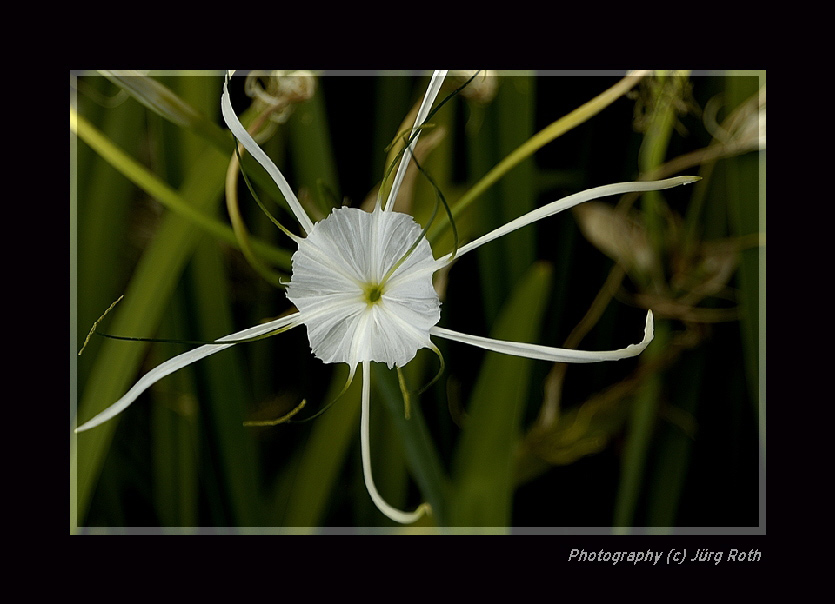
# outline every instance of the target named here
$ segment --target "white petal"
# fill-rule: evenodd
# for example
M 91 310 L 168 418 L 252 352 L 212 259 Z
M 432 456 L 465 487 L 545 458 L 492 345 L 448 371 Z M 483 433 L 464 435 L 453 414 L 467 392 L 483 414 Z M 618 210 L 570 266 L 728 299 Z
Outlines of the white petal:
M 361 420 L 361 447 L 363 471 L 366 488 L 372 500 L 380 511 L 393 521 L 405 524 L 413 523 L 422 516 L 426 508 L 425 504 L 420 506 L 414 512 L 408 513 L 397 509 L 388 504 L 379 493 L 374 485 L 371 466 L 369 425 L 370 407 L 370 361 L 363 361 Z
M 431 79 L 418 112 L 412 131 L 422 125 L 428 114 L 446 76 L 447 70 L 436 70 Z M 416 146 L 420 134 L 418 130 L 408 149 L 405 150 L 402 156 L 387 200 L 383 207 L 388 210 L 392 209 L 407 168 L 412 154 L 411 150 Z
M 582 191 L 543 206 L 509 222 L 489 233 L 463 246 L 457 251 L 456 258 L 488 242 L 503 236 L 513 231 L 570 208 L 584 202 L 602 197 L 670 188 L 683 184 L 687 184 L 699 181 L 700 177 L 682 176 L 659 181 L 614 183 Z M 448 254 L 439 260 L 445 263 L 452 261 L 452 254 Z
M 180 369 L 201 359 L 233 346 L 236 342 L 225 344 L 207 344 L 194 349 L 165 361 L 145 375 L 116 402 L 87 422 L 76 428 L 75 432 L 81 432 L 102 424 L 123 411 L 141 394 L 152 385 L 164 377 Z M 216 342 L 221 342 L 251 338 L 266 334 L 288 326 L 293 327 L 301 323 L 298 313 L 296 313 L 219 338 Z
M 345 362 L 352 366 L 367 360 L 402 366 L 409 362 L 420 348 L 431 347 L 429 329 L 440 320 L 440 302 L 430 280 L 437 265 L 428 242 L 422 239 L 409 256 L 392 270 L 421 234 L 421 228 L 409 215 L 377 209 L 370 213 L 356 208 L 338 208 L 317 224 L 292 257 L 293 273 L 286 295 L 302 313 L 312 351 L 322 362 Z M 368 286 L 383 284 L 383 293 L 375 304 L 365 300 Z
M 622 349 L 606 351 L 590 351 L 562 349 L 527 343 L 511 342 L 465 334 L 436 326 L 431 329 L 430 333 L 450 340 L 470 344 L 488 350 L 505 354 L 555 362 L 578 363 L 585 363 L 618 360 L 635 356 L 644 351 L 653 338 L 653 315 L 651 310 L 647 312 L 644 338 L 640 343 L 630 345 Z
M 224 81 L 221 103 L 222 114 L 225 122 L 235 136 L 244 146 L 247 151 L 263 166 L 273 179 L 284 196 L 293 213 L 306 233 L 310 233 L 313 227 L 313 223 L 307 215 L 283 175 L 274 163 L 258 145 L 240 122 L 232 107 L 226 81 Z

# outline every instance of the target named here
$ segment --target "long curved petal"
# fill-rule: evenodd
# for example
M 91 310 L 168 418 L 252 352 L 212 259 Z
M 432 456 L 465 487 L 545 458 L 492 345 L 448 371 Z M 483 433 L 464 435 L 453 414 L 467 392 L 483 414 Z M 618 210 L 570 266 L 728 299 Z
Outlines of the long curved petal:
M 487 350 L 505 354 L 555 362 L 584 363 L 618 360 L 635 356 L 643 352 L 653 338 L 653 315 L 651 310 L 647 312 L 644 338 L 640 343 L 630 345 L 623 349 L 604 351 L 591 351 L 562 349 L 527 343 L 503 341 L 484 337 L 465 334 L 436 326 L 429 330 L 431 334 L 451 340 L 473 345 Z
M 397 509 L 388 504 L 381 496 L 374 485 L 371 468 L 369 428 L 370 394 L 370 361 L 362 361 L 363 372 L 361 418 L 361 445 L 363 472 L 366 488 L 374 503 L 381 512 L 393 521 L 405 524 L 411 524 L 421 517 L 428 508 L 428 504 L 422 504 L 414 512 L 408 513 Z
M 623 194 L 633 192 L 641 192 L 665 189 L 698 181 L 701 177 L 689 176 L 681 176 L 659 181 L 633 182 L 621 182 L 588 189 L 547 204 L 511 221 L 489 233 L 459 248 L 454 258 L 459 258 L 464 254 L 506 234 L 587 201 L 603 197 Z M 451 262 L 453 258 L 451 253 L 438 260 L 445 263 Z
M 81 432 L 97 426 L 107 421 L 123 411 L 146 390 L 152 385 L 164 377 L 190 364 L 234 345 L 238 340 L 260 336 L 286 327 L 291 328 L 301 324 L 298 312 L 290 315 L 219 338 L 215 343 L 207 344 L 174 357 L 162 363 L 139 379 L 119 400 L 87 422 L 76 428 L 74 432 Z M 231 343 L 222 344 L 225 340 Z
M 436 70 L 433 74 L 418 112 L 412 131 L 422 125 L 430 110 L 445 78 L 447 70 Z M 388 198 L 382 209 L 391 210 L 392 209 L 411 157 L 411 151 L 416 145 L 420 134 L 419 130 L 415 135 L 409 147 L 403 152 Z
M 290 208 L 306 234 L 310 233 L 313 227 L 313 223 L 302 207 L 292 189 L 276 165 L 260 147 L 240 122 L 232 107 L 226 81 L 224 81 L 221 103 L 221 109 L 224 120 L 234 135 L 244 146 L 247 151 L 263 166 L 273 179 L 284 196 Z

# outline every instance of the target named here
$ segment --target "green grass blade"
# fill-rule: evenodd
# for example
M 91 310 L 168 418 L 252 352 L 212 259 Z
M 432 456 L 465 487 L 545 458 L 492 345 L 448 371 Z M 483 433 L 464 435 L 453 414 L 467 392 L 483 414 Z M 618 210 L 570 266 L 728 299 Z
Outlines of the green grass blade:
M 476 105 L 472 110 L 480 115 L 472 120 L 480 126 L 476 130 L 475 126 L 467 129 L 468 168 L 472 179 L 484 174 L 498 161 L 499 153 L 496 127 L 498 109 L 495 102 L 487 106 Z M 504 252 L 503 241 L 499 240 L 493 245 L 484 246 L 477 251 L 481 297 L 487 324 L 491 324 L 499 314 L 508 288 L 504 280 Z M 498 188 L 494 187 L 484 191 L 480 203 L 479 211 L 473 214 L 479 233 L 487 233 L 501 225 L 503 213 L 502 200 Z
M 515 73 L 503 76 L 496 96 L 490 107 L 486 108 L 487 117 L 471 147 L 472 155 L 471 168 L 473 175 L 484 174 L 502 158 L 506 157 L 534 136 L 534 78 L 528 74 Z M 535 228 L 526 228 L 510 233 L 492 245 L 479 248 L 478 252 L 486 321 L 492 324 L 506 300 L 509 287 L 523 277 L 535 258 Z M 485 191 L 485 199 L 479 214 L 482 232 L 488 232 L 532 210 L 537 200 L 535 166 L 531 156 L 520 159 L 491 190 Z
M 409 469 L 426 500 L 432 508 L 432 521 L 441 527 L 446 524 L 448 512 L 448 479 L 442 467 L 440 459 L 427 428 L 420 406 L 419 397 L 413 397 L 409 419 L 405 418 L 403 397 L 398 384 L 395 371 L 386 370 L 384 365 L 376 364 L 373 373 L 377 389 L 376 393 L 387 408 L 389 420 L 393 423 L 404 448 Z
M 125 239 L 124 235 L 128 225 L 131 197 L 135 191 L 135 186 L 108 162 L 98 155 L 91 154 L 88 160 L 89 170 L 85 179 L 86 186 L 79 189 L 79 207 L 77 212 L 78 256 L 79 266 L 84 267 L 78 274 L 77 288 L 82 294 L 79 299 L 78 321 L 82 339 L 93 323 L 110 304 L 118 297 L 120 284 L 117 279 L 102 281 L 101 275 L 118 275 L 117 259 L 124 253 Z M 135 135 L 142 123 L 144 111 L 135 103 L 126 102 L 105 113 L 102 128 L 102 134 L 131 153 L 137 152 L 141 140 Z M 99 342 L 94 340 L 79 362 L 82 379 L 90 371 L 90 361 L 95 355 Z M 85 144 L 83 148 L 89 151 Z
M 257 527 L 262 525 L 262 512 L 258 485 L 259 469 L 253 431 L 243 425 L 246 415 L 246 403 L 251 400 L 241 347 L 234 347 L 203 360 L 194 368 L 205 384 L 201 410 L 206 417 L 211 439 L 217 452 L 218 462 L 217 472 L 222 494 L 228 501 L 234 527 Z M 205 334 L 208 340 L 218 334 L 226 334 L 236 331 L 230 301 L 232 297 L 220 250 L 211 240 L 203 240 L 198 246 L 192 261 L 193 268 L 191 272 L 194 303 L 193 311 L 196 316 L 199 334 Z
M 71 130 L 97 151 L 118 170 L 133 182 L 171 210 L 185 217 L 212 235 L 229 243 L 237 246 L 237 240 L 231 228 L 211 216 L 196 205 L 189 202 L 187 197 L 178 193 L 114 145 L 71 107 L 70 112 L 70 120 Z M 290 268 L 290 254 L 257 241 L 251 243 L 261 256 L 284 268 Z M 225 175 L 225 165 L 217 158 L 224 157 L 213 153 L 211 165 L 216 168 L 222 179 Z
M 496 99 L 498 114 L 499 157 L 505 157 L 534 136 L 535 119 L 536 78 L 532 75 L 521 72 L 504 78 Z M 516 164 L 498 184 L 502 205 L 502 223 L 508 222 L 534 209 L 537 201 L 536 169 L 533 157 L 527 157 Z M 535 229 L 528 228 L 511 233 L 501 239 L 501 245 L 504 251 L 505 274 L 515 281 L 523 276 L 535 259 Z
M 250 384 L 246 378 L 244 351 L 241 347 L 234 347 L 219 355 L 208 358 L 195 369 L 203 377 L 205 407 L 201 409 L 209 421 L 211 436 L 219 461 L 218 473 L 223 495 L 231 512 L 232 521 L 236 526 L 249 527 L 261 526 L 263 522 L 258 479 L 260 471 L 253 431 L 243 426 L 247 403 L 252 400 Z M 236 329 L 231 302 L 234 296 L 222 251 L 215 242 L 205 239 L 198 244 L 191 266 L 191 288 L 198 338 L 209 338 L 217 334 L 231 333 Z M 181 98 L 202 113 L 215 119 L 219 111 L 220 79 L 201 75 L 181 75 L 175 83 Z M 198 161 L 206 146 L 199 132 L 179 129 L 184 165 L 192 165 Z
M 149 76 L 133 71 L 111 70 L 102 72 L 103 75 L 126 91 L 146 107 L 179 127 L 193 131 L 223 151 L 232 152 L 231 140 L 225 132 L 201 112 L 177 95 L 169 88 Z M 224 76 L 220 73 L 205 72 L 206 77 L 214 76 L 218 81 Z M 213 98 L 219 99 L 219 95 Z
M 461 215 L 469 206 L 520 162 L 529 157 L 545 145 L 596 115 L 630 90 L 647 74 L 644 73 L 634 73 L 628 75 L 613 86 L 538 132 L 504 158 L 453 204 L 452 213 L 455 218 Z M 449 226 L 449 222 L 440 222 L 430 231 L 427 238 L 432 242 L 437 241 L 440 236 Z
M 741 314 L 740 319 L 748 380 L 753 394 L 763 393 L 764 377 L 761 373 L 760 361 L 765 357 L 765 340 L 763 331 L 765 311 L 765 246 L 743 248 L 741 252 L 738 279 Z M 723 185 L 727 193 L 730 231 L 732 235 L 743 238 L 759 233 L 765 234 L 765 150 L 728 158 Z M 731 111 L 753 96 L 765 83 L 764 72 L 741 73 L 731 72 L 725 79 L 728 110 Z M 762 401 L 755 401 L 757 412 L 764 414 L 765 409 Z M 765 432 L 761 430 L 763 448 Z M 764 418 L 760 423 L 764 427 Z
M 293 114 L 287 124 L 288 140 L 295 170 L 296 182 L 295 188 L 299 191 L 306 189 L 313 197 L 322 216 L 327 216 L 332 208 L 333 200 L 319 193 L 324 190 L 338 195 L 339 187 L 335 162 L 331 150 L 331 144 L 323 95 L 315 94 L 309 100 L 294 107 Z
M 514 459 L 533 361 L 520 357 L 508 356 L 487 352 L 467 410 L 468 414 L 454 461 L 453 492 L 449 507 L 452 526 L 502 529 L 511 525 Z M 492 330 L 491 337 L 526 342 L 536 342 L 551 285 L 551 269 L 547 264 L 538 263 L 533 266 L 527 276 L 519 283 Z
M 649 375 L 640 386 L 632 405 L 621 464 L 621 474 L 616 498 L 613 525 L 616 534 L 625 534 L 630 532 L 633 525 L 646 472 L 648 451 L 652 442 L 662 386 L 661 374 Z M 669 344 L 671 334 L 669 321 L 656 321 L 654 338 L 651 344 L 639 357 L 641 364 L 648 365 L 663 355 L 665 347 Z
M 646 525 L 652 534 L 666 534 L 672 532 L 675 526 L 680 502 L 683 492 L 693 444 L 693 434 L 683 430 L 681 425 L 666 423 L 659 428 L 653 474 L 648 486 L 647 501 L 647 518 Z M 699 350 L 681 360 L 677 375 L 679 387 L 671 392 L 670 409 L 689 418 L 695 417 L 699 400 L 702 395 L 701 385 L 704 378 L 705 351 Z
M 339 474 L 350 446 L 359 436 L 359 427 L 361 379 L 354 379 L 351 385 L 329 409 L 311 423 L 310 434 L 302 448 L 299 458 L 291 464 L 292 475 L 283 481 L 283 487 L 290 495 L 280 522 L 282 526 L 309 529 L 320 526 L 328 510 L 328 506 Z M 333 386 L 325 399 L 326 403 L 332 401 L 339 393 L 345 383 L 348 371 L 341 365 L 333 380 Z
M 169 214 L 164 217 L 157 233 L 144 252 L 126 289 L 124 300 L 114 311 L 109 330 L 113 333 L 144 337 L 153 336 L 171 293 L 201 234 L 191 221 L 175 214 Z M 103 342 L 95 360 L 88 379 L 80 393 L 79 418 L 89 418 L 110 405 L 122 395 L 133 380 L 146 347 L 108 340 Z M 119 418 L 72 439 L 72 448 L 78 447 L 77 453 L 71 450 L 71 456 L 77 454 L 78 473 L 77 508 L 79 523 L 83 524 L 88 502 Z M 228 161 L 226 157 L 208 150 L 199 163 L 192 167 L 179 194 L 184 199 L 189 200 L 195 209 L 207 215 L 217 204 L 223 187 L 224 167 Z
M 179 527 L 198 527 L 198 465 L 199 453 L 198 422 L 198 402 L 194 387 L 194 375 L 191 367 L 187 367 L 169 377 L 166 383 L 153 385 L 152 432 L 151 431 L 153 463 L 154 505 L 161 526 L 172 528 Z M 176 337 L 186 338 L 187 313 L 182 288 L 172 298 L 173 312 L 162 320 L 161 330 Z M 174 343 L 162 343 L 153 347 L 151 353 L 155 363 L 164 361 L 182 352 L 182 346 Z
M 185 98 L 157 79 L 137 72 L 110 70 L 101 73 L 157 115 L 175 125 L 184 132 L 190 132 L 211 145 L 220 152 L 231 156 L 234 151 L 234 138 L 230 132 L 217 125 L 214 118 L 219 111 L 219 94 L 205 94 L 200 97 Z M 216 71 L 194 71 L 185 73 L 177 77 L 164 75 L 159 78 L 176 82 L 183 80 L 191 81 L 191 86 L 197 85 L 208 91 L 219 90 L 224 74 Z M 273 191 L 277 191 L 275 184 L 263 168 L 251 157 L 247 155 L 244 159 L 244 167 L 255 181 Z M 254 118 L 252 112 L 247 112 L 242 118 L 242 123 L 247 124 Z

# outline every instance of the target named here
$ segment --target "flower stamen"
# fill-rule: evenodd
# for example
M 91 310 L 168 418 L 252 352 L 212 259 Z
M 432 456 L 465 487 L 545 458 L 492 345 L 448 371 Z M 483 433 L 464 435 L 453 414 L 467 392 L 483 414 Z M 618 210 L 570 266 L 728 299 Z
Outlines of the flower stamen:
M 383 294 L 384 283 L 379 284 L 367 284 L 364 294 L 365 301 L 371 306 L 377 303 L 380 299 Z

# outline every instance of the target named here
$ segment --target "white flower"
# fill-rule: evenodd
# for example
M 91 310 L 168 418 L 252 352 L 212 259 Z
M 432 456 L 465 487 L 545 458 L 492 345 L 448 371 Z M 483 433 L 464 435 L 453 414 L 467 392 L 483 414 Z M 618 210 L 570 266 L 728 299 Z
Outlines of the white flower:
M 440 302 L 432 284 L 432 275 L 439 267 L 426 240 L 422 239 L 412 253 L 399 265 L 395 266 L 421 234 L 421 228 L 409 215 L 377 209 L 370 213 L 356 208 L 339 208 L 313 227 L 292 258 L 292 279 L 287 289 L 287 296 L 304 316 L 312 351 L 323 363 L 344 362 L 355 368 L 362 361 L 386 362 L 390 368 L 394 365 L 403 366 L 413 359 L 418 349 L 432 346 L 429 334 L 440 318 Z
M 432 274 L 453 262 L 453 253 L 436 259 L 419 226 L 411 216 L 391 210 L 417 139 L 447 72 L 437 70 L 433 75 L 416 118 L 413 134 L 399 165 L 387 201 L 379 200 L 371 213 L 355 208 L 339 208 L 314 225 L 277 167 L 242 126 L 232 108 L 226 84 L 221 104 L 224 120 L 243 146 L 273 177 L 306 236 L 291 236 L 299 246 L 292 258 L 292 275 L 286 294 L 299 311 L 288 316 L 229 335 L 168 360 L 146 374 L 116 403 L 76 429 L 76 433 L 95 427 L 123 411 L 149 386 L 172 372 L 245 339 L 274 334 L 305 324 L 313 354 L 325 363 L 348 363 L 351 379 L 360 363 L 363 368 L 361 424 L 361 444 L 365 484 L 373 501 L 384 515 L 400 523 L 412 523 L 428 509 L 426 503 L 410 514 L 389 506 L 376 490 L 371 473 L 369 440 L 370 362 L 381 362 L 400 367 L 410 362 L 421 348 L 434 349 L 431 336 L 467 343 L 490 351 L 555 362 L 592 362 L 622 359 L 640 354 L 653 338 L 652 311 L 647 313 L 643 340 L 622 349 L 609 351 L 577 351 L 525 343 L 501 341 L 438 327 L 441 305 L 432 284 Z M 680 177 L 654 182 L 617 183 L 587 190 L 540 207 L 459 248 L 455 259 L 505 234 L 589 200 L 628 192 L 664 189 L 698 180 L 691 177 Z

